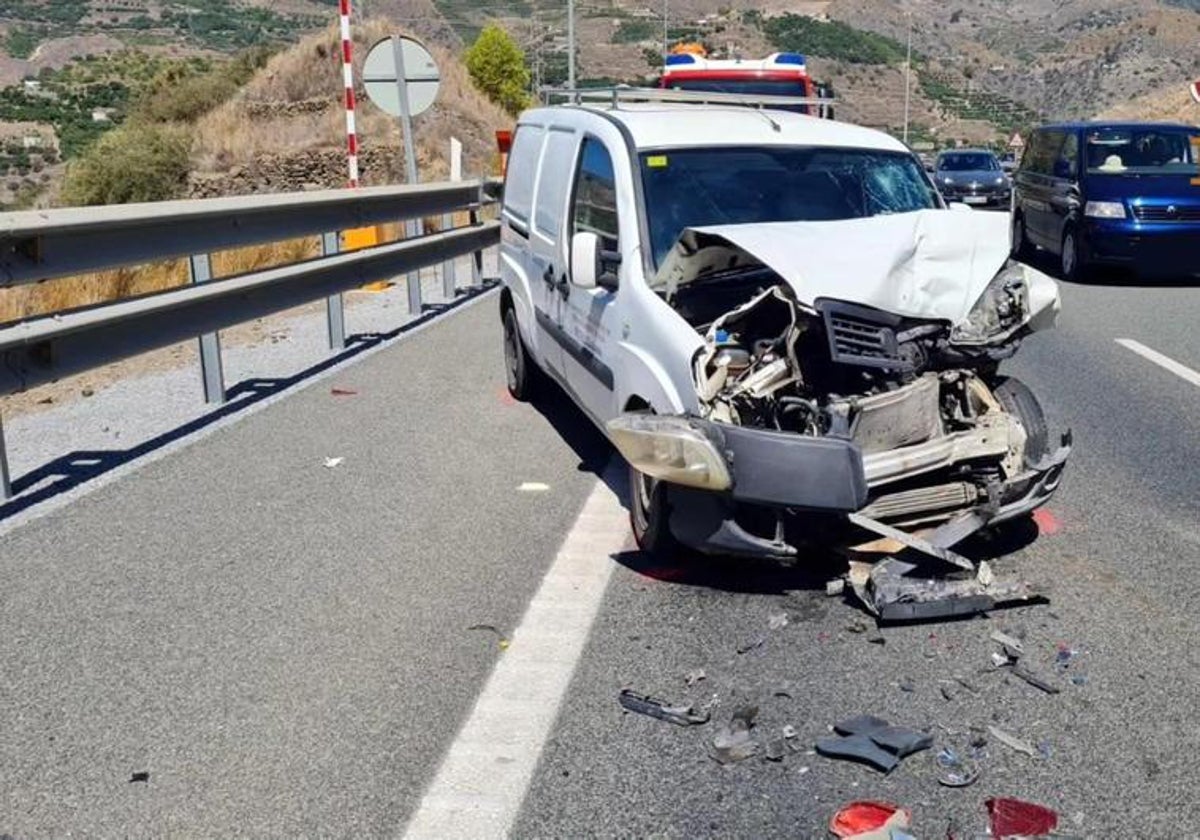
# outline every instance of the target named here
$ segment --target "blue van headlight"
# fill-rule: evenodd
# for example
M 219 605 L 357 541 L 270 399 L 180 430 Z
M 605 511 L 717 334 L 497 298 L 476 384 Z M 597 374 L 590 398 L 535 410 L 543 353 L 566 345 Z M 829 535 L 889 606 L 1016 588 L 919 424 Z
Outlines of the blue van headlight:
M 1121 202 L 1107 201 L 1088 201 L 1085 206 L 1084 215 L 1090 218 L 1107 219 L 1126 219 L 1126 214 L 1125 205 Z

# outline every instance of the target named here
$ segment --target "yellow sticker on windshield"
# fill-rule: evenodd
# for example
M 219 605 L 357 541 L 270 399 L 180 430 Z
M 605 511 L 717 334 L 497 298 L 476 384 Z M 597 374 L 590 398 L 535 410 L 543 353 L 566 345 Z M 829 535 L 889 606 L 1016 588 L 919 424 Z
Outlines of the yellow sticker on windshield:
M 664 168 L 668 166 L 668 157 L 665 155 L 651 155 L 646 158 L 646 163 L 649 168 Z

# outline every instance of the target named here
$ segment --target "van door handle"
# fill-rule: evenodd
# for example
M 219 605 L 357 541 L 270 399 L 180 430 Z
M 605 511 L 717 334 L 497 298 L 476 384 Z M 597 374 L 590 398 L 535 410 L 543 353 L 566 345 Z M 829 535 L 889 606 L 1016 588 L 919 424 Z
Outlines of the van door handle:
M 558 292 L 563 300 L 568 300 L 570 293 L 570 283 L 566 274 L 563 274 L 556 285 Z
M 555 269 L 553 265 L 548 265 L 543 273 L 542 278 L 547 287 L 552 290 L 556 287 L 555 276 Z

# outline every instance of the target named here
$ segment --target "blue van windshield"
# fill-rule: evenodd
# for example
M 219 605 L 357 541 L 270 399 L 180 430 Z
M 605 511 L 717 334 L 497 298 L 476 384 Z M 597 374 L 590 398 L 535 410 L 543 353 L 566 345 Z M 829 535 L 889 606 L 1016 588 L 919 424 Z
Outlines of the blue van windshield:
M 1085 137 L 1088 172 L 1118 175 L 1183 175 L 1194 176 L 1200 173 L 1198 158 L 1200 151 L 1200 129 L 1192 131 L 1182 128 L 1148 126 L 1144 127 L 1107 127 L 1087 131 Z

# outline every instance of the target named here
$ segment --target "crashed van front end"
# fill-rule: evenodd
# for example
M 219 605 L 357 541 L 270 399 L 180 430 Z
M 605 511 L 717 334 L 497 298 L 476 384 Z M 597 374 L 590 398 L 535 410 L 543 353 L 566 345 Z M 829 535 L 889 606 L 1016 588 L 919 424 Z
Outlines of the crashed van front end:
M 920 531 L 934 550 L 948 548 L 981 528 L 1028 514 L 1046 501 L 1058 486 L 1070 448 L 1069 435 L 1052 445 L 1039 402 L 1025 385 L 997 371 L 1030 332 L 1054 325 L 1059 306 L 1056 283 L 1038 271 L 1009 259 L 1004 219 L 942 210 L 842 222 L 745 225 L 685 231 L 659 272 L 655 286 L 670 306 L 703 335 L 703 344 L 690 361 L 696 392 L 695 410 L 680 415 L 626 414 L 608 423 L 611 438 L 636 471 L 667 484 L 670 529 L 677 540 L 704 552 L 778 558 L 795 556 L 798 544 L 822 537 L 808 532 L 830 514 L 886 536 Z

